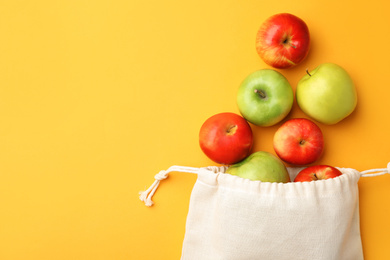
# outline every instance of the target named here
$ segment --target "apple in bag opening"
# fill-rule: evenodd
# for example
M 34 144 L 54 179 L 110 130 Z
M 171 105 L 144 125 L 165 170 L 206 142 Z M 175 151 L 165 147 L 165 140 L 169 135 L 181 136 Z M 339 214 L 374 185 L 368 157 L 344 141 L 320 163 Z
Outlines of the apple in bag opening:
M 320 180 L 324 180 L 334 178 L 342 175 L 342 172 L 338 169 L 334 167 L 327 165 L 315 165 L 306 168 L 300 171 L 296 177 L 295 176 L 294 182 L 307 182 Z
M 236 164 L 232 165 L 227 169 L 226 173 L 230 174 L 255 181 L 285 183 L 290 182 L 290 177 L 288 173 L 287 169 L 281 160 L 276 156 L 268 152 L 262 151 L 258 151 L 251 154 L 246 158 L 242 161 Z

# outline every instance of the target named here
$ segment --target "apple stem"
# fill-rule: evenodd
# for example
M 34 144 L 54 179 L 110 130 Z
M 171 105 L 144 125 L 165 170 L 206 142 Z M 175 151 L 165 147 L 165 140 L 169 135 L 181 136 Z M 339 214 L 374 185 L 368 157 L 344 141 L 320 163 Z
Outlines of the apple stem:
M 233 126 L 229 126 L 229 127 L 226 131 L 226 132 L 228 135 L 232 135 L 237 131 L 235 130 L 239 127 L 236 125 L 231 125 Z
M 258 94 L 262 99 L 266 98 L 266 96 L 264 92 L 260 90 L 255 89 L 254 92 Z
M 318 175 L 317 177 L 316 173 L 313 173 L 313 175 L 316 181 L 317 179 L 318 181 Z
M 311 74 L 310 74 L 308 69 L 306 69 L 306 73 L 311 77 Z

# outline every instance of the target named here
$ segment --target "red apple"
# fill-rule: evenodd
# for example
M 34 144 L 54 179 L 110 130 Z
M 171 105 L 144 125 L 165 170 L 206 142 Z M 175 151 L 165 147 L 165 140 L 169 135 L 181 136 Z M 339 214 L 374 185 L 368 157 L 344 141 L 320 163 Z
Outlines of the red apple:
M 264 62 L 273 67 L 282 69 L 291 67 L 298 64 L 303 61 L 309 52 L 310 44 L 310 36 L 308 28 L 305 22 L 297 16 L 287 13 L 281 13 L 269 17 L 261 26 L 258 31 L 256 39 L 256 49 L 259 55 L 264 61 Z
M 248 122 L 242 117 L 234 113 L 225 112 L 217 114 L 207 119 L 201 127 L 199 134 L 199 143 L 202 150 L 209 158 L 215 162 L 228 165 L 236 163 L 244 159 L 250 154 L 253 143 L 253 135 L 252 130 Z
M 296 165 L 306 165 L 314 162 L 319 159 L 323 151 L 324 145 L 323 135 L 321 130 L 315 123 L 308 119 L 302 118 L 295 118 L 287 121 L 280 126 L 274 135 L 273 144 L 276 154 L 285 162 Z
M 295 176 L 294 182 L 307 182 L 319 180 L 323 180 L 333 178 L 342 175 L 341 171 L 334 167 L 326 165 L 315 165 L 306 168 L 300 171 L 296 177 Z

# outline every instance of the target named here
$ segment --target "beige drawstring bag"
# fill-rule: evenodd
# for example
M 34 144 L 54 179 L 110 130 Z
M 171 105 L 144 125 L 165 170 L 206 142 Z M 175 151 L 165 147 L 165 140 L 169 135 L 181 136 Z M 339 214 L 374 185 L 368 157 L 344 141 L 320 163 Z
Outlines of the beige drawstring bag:
M 182 251 L 182 260 L 292 260 L 359 260 L 363 259 L 363 255 L 360 232 L 358 184 L 360 177 L 376 176 L 390 173 L 390 162 L 386 168 L 369 170 L 361 172 L 350 168 L 337 168 L 344 174 L 332 179 L 308 182 L 272 183 L 253 181 L 224 173 L 228 167 L 212 167 L 200 168 L 173 166 L 166 171 L 162 171 L 155 176 L 155 181 L 149 189 L 141 193 L 140 198 L 148 207 L 153 204 L 151 198 L 157 189 L 159 182 L 167 177 L 170 171 L 197 173 L 198 177 L 191 194 L 190 202 Z M 302 168 L 288 168 L 292 181 Z

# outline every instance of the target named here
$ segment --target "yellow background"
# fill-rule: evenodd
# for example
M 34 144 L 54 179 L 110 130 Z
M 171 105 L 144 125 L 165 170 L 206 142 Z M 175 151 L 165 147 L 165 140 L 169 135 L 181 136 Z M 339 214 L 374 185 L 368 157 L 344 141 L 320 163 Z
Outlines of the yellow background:
M 238 85 L 250 72 L 268 67 L 256 54 L 254 42 L 258 27 L 270 15 L 281 12 L 290 12 L 305 20 L 311 32 L 312 46 L 308 58 L 297 67 L 281 71 L 288 79 L 294 89 L 307 68 L 312 69 L 324 62 L 335 62 L 347 70 L 355 82 L 359 97 L 357 110 L 349 117 L 333 127 L 319 124 L 325 136 L 325 153 L 319 162 L 362 170 L 385 167 L 390 160 L 389 81 L 390 6 L 387 1 L 309 1 L 305 0 L 253 1 L 218 1 L 212 0 L 162 1 L 86 0 L 52 1 L 0 0 L 0 260 L 55 259 L 180 259 L 190 194 L 197 176 L 191 174 L 173 173 L 161 185 L 154 197 L 155 205 L 149 209 L 138 199 L 138 192 L 147 188 L 153 182 L 155 174 L 173 165 L 201 167 L 215 164 L 202 153 L 198 145 L 198 132 L 201 125 L 209 116 L 221 112 L 238 112 L 235 101 Z M 359 180 L 361 228 L 365 258 L 371 260 L 390 259 L 390 175 Z M 268 128 L 252 127 L 255 134 L 255 150 L 272 151 L 272 137 L 279 124 Z M 288 118 L 305 117 L 295 104 Z

